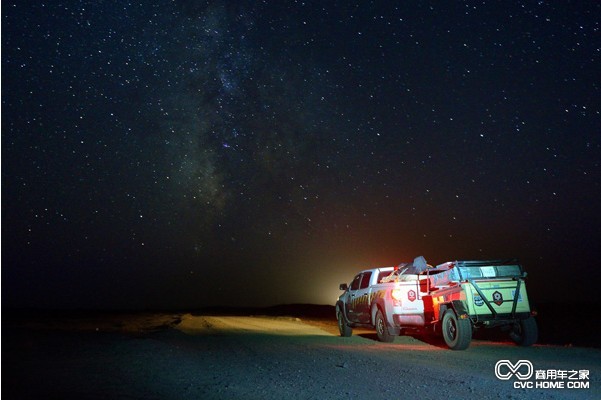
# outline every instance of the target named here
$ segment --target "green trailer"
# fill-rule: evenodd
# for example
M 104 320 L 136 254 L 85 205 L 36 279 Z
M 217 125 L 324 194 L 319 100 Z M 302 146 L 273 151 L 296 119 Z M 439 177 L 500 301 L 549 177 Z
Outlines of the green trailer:
M 424 310 L 430 314 L 428 319 L 441 330 L 446 343 L 451 349 L 464 349 L 468 347 L 474 329 L 499 327 L 508 332 L 510 338 L 520 346 L 530 346 L 536 342 L 538 335 L 537 325 L 530 304 L 525 282 L 526 274 L 518 260 L 460 261 L 447 262 L 436 267 L 424 270 L 420 273 L 427 276 L 428 292 L 429 296 L 424 296 Z

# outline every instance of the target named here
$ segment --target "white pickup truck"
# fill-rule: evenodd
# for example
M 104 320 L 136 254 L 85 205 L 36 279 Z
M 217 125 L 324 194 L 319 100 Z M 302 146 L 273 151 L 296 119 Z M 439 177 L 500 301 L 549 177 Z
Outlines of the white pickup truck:
M 517 260 L 457 261 L 444 263 L 434 268 L 428 265 L 423 257 L 418 257 L 411 263 L 404 263 L 397 266 L 364 270 L 357 274 L 350 285 L 341 284 L 340 289 L 345 291 L 339 298 L 336 305 L 336 315 L 341 336 L 351 336 L 353 327 L 374 327 L 379 341 L 390 342 L 405 331 L 420 331 L 441 332 L 447 346 L 454 350 L 467 349 L 471 341 L 473 329 L 488 328 L 500 326 L 508 331 L 510 338 L 520 345 L 529 346 L 536 342 L 538 334 L 537 326 L 530 308 L 524 280 L 526 276 Z

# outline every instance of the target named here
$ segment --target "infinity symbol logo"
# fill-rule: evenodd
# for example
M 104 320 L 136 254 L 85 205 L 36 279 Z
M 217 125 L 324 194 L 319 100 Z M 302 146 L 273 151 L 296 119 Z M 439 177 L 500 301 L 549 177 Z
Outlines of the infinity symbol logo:
M 526 380 L 530 378 L 533 374 L 533 366 L 531 362 L 527 360 L 520 360 L 515 364 L 514 364 L 508 360 L 499 360 L 495 365 L 495 374 L 498 379 L 505 380 L 509 380 L 513 376 L 517 377 L 520 380 Z

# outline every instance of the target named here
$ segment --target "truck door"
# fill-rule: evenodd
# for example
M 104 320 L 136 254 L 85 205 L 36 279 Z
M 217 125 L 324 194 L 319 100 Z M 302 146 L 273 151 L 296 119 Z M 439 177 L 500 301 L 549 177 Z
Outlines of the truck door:
M 372 271 L 367 271 L 362 274 L 358 290 L 353 293 L 355 297 L 351 297 L 355 303 L 354 306 L 355 317 L 357 322 L 362 323 L 369 323 L 371 318 L 370 313 L 370 305 L 369 298 L 370 288 L 369 284 L 372 276 Z
M 345 302 L 346 311 L 348 320 L 352 322 L 357 322 L 355 314 L 354 305 L 354 301 L 356 293 L 359 288 L 362 274 L 358 274 L 353 280 L 350 285 L 348 291 Z

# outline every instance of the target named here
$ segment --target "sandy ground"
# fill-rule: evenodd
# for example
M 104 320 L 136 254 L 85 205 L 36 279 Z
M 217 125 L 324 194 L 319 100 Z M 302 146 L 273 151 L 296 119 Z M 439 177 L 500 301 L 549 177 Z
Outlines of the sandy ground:
M 391 344 L 378 343 L 372 331 L 356 330 L 351 338 L 339 338 L 334 320 L 251 316 L 200 316 L 189 314 L 124 314 L 89 317 L 11 321 L 2 325 L 2 395 L 7 399 L 368 399 L 430 399 L 453 398 L 502 399 L 601 399 L 601 349 L 543 346 L 520 348 L 509 343 L 475 340 L 467 351 L 449 351 L 437 338 L 400 336 Z M 494 364 L 501 359 L 531 361 L 535 370 L 589 370 L 589 387 L 585 389 L 515 389 L 512 381 L 501 381 L 494 376 Z

